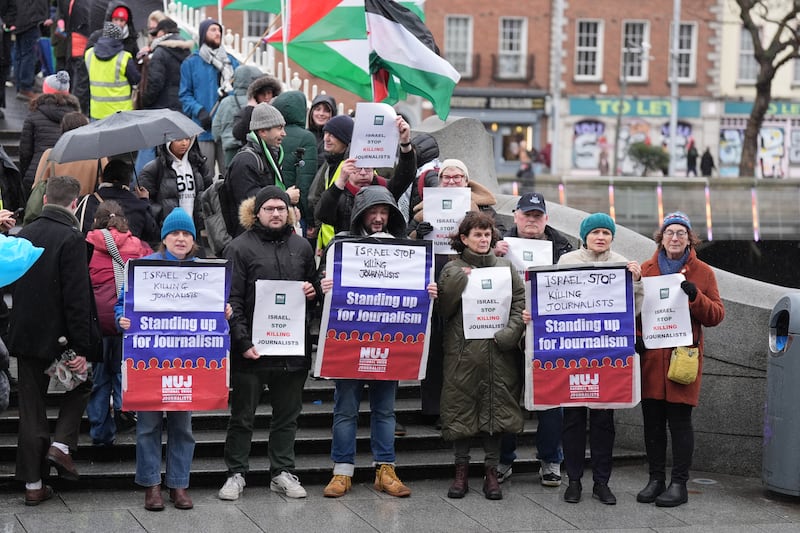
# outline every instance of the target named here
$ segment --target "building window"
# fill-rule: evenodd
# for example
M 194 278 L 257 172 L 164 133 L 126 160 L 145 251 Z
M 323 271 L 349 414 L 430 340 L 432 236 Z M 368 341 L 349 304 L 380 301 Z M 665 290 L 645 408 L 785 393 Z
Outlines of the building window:
M 262 36 L 269 26 L 270 19 L 273 15 L 269 13 L 251 10 L 253 11 L 244 11 L 245 21 L 245 25 L 244 47 L 246 51 L 251 44 L 266 49 L 266 45 L 261 40 Z
M 649 52 L 649 23 L 645 21 L 624 22 L 623 32 L 621 66 L 625 71 L 621 77 L 628 82 L 645 82 L 648 78 Z
M 527 30 L 525 18 L 511 18 L 501 17 L 500 22 L 500 33 L 499 52 L 497 74 L 498 78 L 523 78 L 526 73 L 526 56 Z
M 675 51 L 677 60 L 678 80 L 681 83 L 693 83 L 696 81 L 697 27 L 696 23 L 681 23 L 679 27 L 678 43 Z M 672 32 L 670 35 L 670 43 L 672 40 Z M 670 80 L 672 74 L 670 71 Z
M 468 16 L 447 16 L 445 19 L 445 57 L 464 78 L 468 78 L 472 76 L 472 18 Z
M 602 66 L 601 62 L 602 54 L 602 22 L 594 20 L 577 20 L 576 41 L 575 81 L 597 81 L 601 79 Z
M 750 84 L 755 83 L 759 68 L 754 53 L 754 45 L 751 34 L 746 28 L 742 27 L 740 33 L 739 60 L 738 83 Z

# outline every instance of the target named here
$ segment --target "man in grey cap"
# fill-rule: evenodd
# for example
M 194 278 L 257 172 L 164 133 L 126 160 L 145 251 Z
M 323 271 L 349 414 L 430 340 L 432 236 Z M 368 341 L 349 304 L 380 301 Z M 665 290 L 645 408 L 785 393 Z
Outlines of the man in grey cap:
M 521 195 L 514 213 L 514 226 L 505 232 L 503 237 L 513 237 L 531 239 L 539 239 L 552 241 L 552 264 L 556 264 L 561 256 L 573 249 L 572 244 L 556 230 L 547 224 L 549 220 L 545 200 L 542 194 L 534 192 Z M 540 472 L 540 481 L 543 486 L 558 487 L 561 483 L 560 465 L 563 459 L 561 444 L 562 416 L 560 407 L 537 412 L 538 425 L 536 442 L 537 446 L 537 457 L 541 463 Z M 498 481 L 501 483 L 511 475 L 513 462 L 516 457 L 516 435 L 504 435 L 501 445 L 500 463 L 498 467 Z M 509 244 L 502 240 L 496 244 L 495 255 L 502 256 L 508 254 Z
M 296 206 L 300 198 L 300 191 L 296 186 L 286 187 L 283 181 L 280 166 L 283 155 L 282 140 L 286 136 L 285 127 L 286 121 L 279 111 L 268 103 L 262 102 L 254 107 L 250 122 L 250 131 L 247 135 L 247 142 L 232 159 L 226 174 L 226 186 L 229 192 L 231 207 L 235 209 L 234 217 L 238 219 L 238 209 L 241 202 L 248 198 L 253 197 L 265 186 L 274 185 L 288 194 L 292 206 Z M 240 225 L 235 235 L 242 233 L 243 229 Z

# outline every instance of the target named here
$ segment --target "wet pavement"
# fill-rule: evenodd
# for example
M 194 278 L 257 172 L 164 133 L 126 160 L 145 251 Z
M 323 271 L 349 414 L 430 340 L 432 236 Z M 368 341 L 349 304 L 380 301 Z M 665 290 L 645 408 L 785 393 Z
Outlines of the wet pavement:
M 480 478 L 470 477 L 471 490 L 463 500 L 447 499 L 448 480 L 409 481 L 412 496 L 401 500 L 375 491 L 370 483 L 356 483 L 351 492 L 338 499 L 323 498 L 321 485 L 307 485 L 308 498 L 295 500 L 271 492 L 267 486 L 248 486 L 238 501 L 219 501 L 216 488 L 189 489 L 195 504 L 194 510 L 182 511 L 168 506 L 164 512 L 149 512 L 143 509 L 144 491 L 133 486 L 128 490 L 80 490 L 80 483 L 75 484 L 76 489 L 59 491 L 54 498 L 35 507 L 24 506 L 21 492 L 0 492 L 0 532 L 156 532 L 160 531 L 197 533 L 234 531 L 238 533 L 261 532 L 521 532 L 525 531 L 726 532 L 779 532 L 800 531 L 800 500 L 765 491 L 760 479 L 699 472 L 694 472 L 689 485 L 689 503 L 676 508 L 661 508 L 635 502 L 635 494 L 647 483 L 645 464 L 615 468 L 610 484 L 618 499 L 618 505 L 607 506 L 592 498 L 590 475 L 585 476 L 583 500 L 577 504 L 565 503 L 562 498 L 565 487 L 549 488 L 541 486 L 537 474 L 514 475 L 502 485 L 504 496 L 502 501 L 489 501 L 482 496 Z

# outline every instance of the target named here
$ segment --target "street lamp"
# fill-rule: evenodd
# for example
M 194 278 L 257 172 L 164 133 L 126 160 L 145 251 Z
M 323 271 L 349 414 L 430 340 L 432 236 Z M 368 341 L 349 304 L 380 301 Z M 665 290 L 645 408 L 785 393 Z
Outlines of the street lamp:
M 637 45 L 625 39 L 622 60 L 622 75 L 620 87 L 620 93 L 617 113 L 614 148 L 614 160 L 613 170 L 615 177 L 621 174 L 619 166 L 619 151 L 620 133 L 627 85 L 628 67 L 628 54 L 635 53 L 639 53 L 646 57 L 651 47 L 650 43 L 646 42 L 642 42 Z

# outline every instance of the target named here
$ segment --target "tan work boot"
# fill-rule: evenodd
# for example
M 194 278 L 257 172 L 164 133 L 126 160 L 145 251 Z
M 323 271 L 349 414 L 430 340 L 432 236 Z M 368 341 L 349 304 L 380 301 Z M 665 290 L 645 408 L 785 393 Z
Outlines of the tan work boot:
M 393 465 L 387 464 L 380 464 L 376 470 L 376 475 L 374 485 L 376 490 L 385 492 L 390 495 L 398 497 L 408 497 L 411 493 L 410 489 L 401 482 L 397 476 Z
M 337 498 L 342 496 L 351 489 L 352 477 L 347 475 L 335 474 L 324 490 L 323 495 L 330 498 Z

